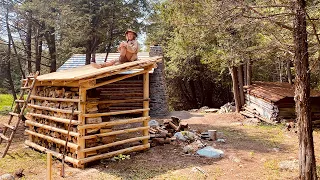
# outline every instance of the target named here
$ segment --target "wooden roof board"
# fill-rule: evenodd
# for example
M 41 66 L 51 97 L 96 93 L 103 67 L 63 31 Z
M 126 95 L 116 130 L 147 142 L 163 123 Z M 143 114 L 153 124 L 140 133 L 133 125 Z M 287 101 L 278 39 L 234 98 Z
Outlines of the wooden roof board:
M 90 65 L 86 65 L 75 68 L 72 68 L 67 70 L 56 72 L 51 73 L 38 76 L 37 79 L 39 81 L 75 81 L 83 79 L 93 78 L 97 76 L 106 74 L 107 77 L 108 73 L 109 73 L 117 71 L 137 69 L 137 65 L 139 68 L 143 68 L 159 62 L 162 58 L 161 56 L 157 56 L 155 57 L 150 57 L 131 62 L 129 62 L 117 65 L 107 67 L 98 69 L 93 67 Z
M 60 71 L 78 67 L 83 66 L 85 65 L 86 59 L 86 54 L 73 54 L 62 66 L 57 69 L 57 71 Z M 95 59 L 97 64 L 98 63 L 104 63 L 105 57 L 106 57 L 106 53 L 97 53 Z M 108 61 L 119 58 L 120 54 L 121 53 L 109 53 L 107 58 L 107 62 Z M 140 59 L 144 59 L 149 58 L 149 52 L 139 52 L 138 54 L 138 58 Z
M 280 101 L 280 100 L 288 97 L 293 98 L 294 96 L 294 92 L 295 90 L 294 85 L 290 85 L 289 83 L 271 82 L 257 82 L 259 81 L 255 82 L 247 88 L 247 93 L 254 96 L 258 97 L 270 102 L 276 102 Z M 319 91 L 311 90 L 311 97 L 320 97 L 320 93 Z

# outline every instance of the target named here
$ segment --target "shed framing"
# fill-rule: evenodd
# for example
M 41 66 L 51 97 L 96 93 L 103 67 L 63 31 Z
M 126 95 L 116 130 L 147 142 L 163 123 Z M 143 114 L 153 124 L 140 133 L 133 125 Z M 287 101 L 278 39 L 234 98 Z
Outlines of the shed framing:
M 63 71 L 56 72 L 38 76 L 28 107 L 27 119 L 25 123 L 29 128 L 25 131 L 29 137 L 25 144 L 35 149 L 45 152 L 50 152 L 54 156 L 58 158 L 62 158 L 62 154 L 60 150 L 64 148 L 67 132 L 67 127 L 71 119 L 73 130 L 69 133 L 68 152 L 65 160 L 82 169 L 87 163 L 101 159 L 111 157 L 120 154 L 147 149 L 150 147 L 148 130 L 149 112 L 149 71 L 156 67 L 156 63 L 162 60 L 162 56 L 156 56 L 105 68 L 96 69 L 88 65 Z M 124 80 L 140 75 L 143 76 L 143 98 L 127 98 L 124 94 L 121 99 L 100 101 L 98 97 L 91 98 L 92 92 L 97 88 Z M 117 110 L 106 112 L 99 112 L 98 105 L 103 104 L 110 106 L 114 104 L 134 103 L 135 101 L 143 104 L 142 108 L 126 110 Z M 111 119 L 111 116 L 120 115 L 125 115 L 135 113 L 142 114 L 138 117 Z M 139 127 L 133 127 L 122 129 L 113 129 L 114 126 L 133 124 L 131 123 L 140 123 Z M 117 136 L 138 132 L 142 134 L 133 137 L 116 140 Z M 72 107 L 76 107 L 73 117 L 70 117 L 72 112 Z M 119 74 L 133 70 L 133 73 Z M 128 145 L 130 142 L 135 144 Z
M 279 122 L 284 119 L 292 121 L 296 120 L 294 94 L 294 86 L 288 83 L 272 82 L 262 82 L 256 81 L 251 85 L 244 88 L 246 89 L 245 96 L 245 104 L 243 108 L 242 114 L 248 117 L 255 117 L 267 122 L 272 123 Z M 310 97 L 311 113 L 311 117 L 314 125 L 320 125 L 320 102 L 319 104 L 320 96 L 320 92 L 315 90 L 311 90 Z

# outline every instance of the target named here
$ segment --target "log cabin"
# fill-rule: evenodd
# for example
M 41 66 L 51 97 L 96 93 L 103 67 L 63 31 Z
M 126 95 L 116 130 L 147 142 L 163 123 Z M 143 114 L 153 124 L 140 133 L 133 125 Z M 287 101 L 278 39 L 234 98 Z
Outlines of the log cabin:
M 65 160 L 77 167 L 83 167 L 88 163 L 102 159 L 112 157 L 121 154 L 148 149 L 150 147 L 149 140 L 149 129 L 148 122 L 150 119 L 149 111 L 150 97 L 151 93 L 150 72 L 155 72 L 159 64 L 162 65 L 162 56 L 142 56 L 136 61 L 112 66 L 99 69 L 94 68 L 90 65 L 84 65 L 66 69 L 61 69 L 57 72 L 42 75 L 38 76 L 34 89 L 32 91 L 31 100 L 28 106 L 27 120 L 24 122 L 28 128 L 25 131 L 28 136 L 28 140 L 24 141 L 26 145 L 43 152 L 49 152 L 54 156 L 58 158 L 62 158 L 67 138 L 68 142 Z M 71 129 L 68 136 L 68 132 L 69 124 L 71 124 Z M 135 113 L 134 117 L 127 114 Z
M 243 107 L 243 111 L 240 113 L 248 117 L 255 117 L 260 119 L 269 123 L 274 123 L 279 122 L 284 119 L 291 121 L 295 121 L 296 116 L 295 112 L 294 89 L 294 85 L 290 85 L 289 83 L 271 82 L 255 82 L 251 85 L 245 87 L 245 104 Z M 314 124 L 316 124 L 320 118 L 320 92 L 315 90 L 311 90 L 310 100 L 312 117 Z

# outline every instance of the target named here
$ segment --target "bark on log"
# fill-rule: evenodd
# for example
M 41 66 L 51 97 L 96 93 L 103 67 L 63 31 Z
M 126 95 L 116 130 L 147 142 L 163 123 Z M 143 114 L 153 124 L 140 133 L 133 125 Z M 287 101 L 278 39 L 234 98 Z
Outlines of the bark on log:
M 244 94 L 244 90 L 243 88 L 244 84 L 243 69 L 243 65 L 241 64 L 238 68 L 238 73 L 239 89 L 240 100 L 240 104 L 242 107 L 245 103 Z
M 240 103 L 239 88 L 237 73 L 237 68 L 234 66 L 230 67 L 229 69 L 231 73 L 233 85 L 233 91 L 235 103 L 236 108 L 236 112 L 240 113 Z
M 308 45 L 306 25 L 306 0 L 297 0 L 295 4 L 294 36 L 295 52 L 295 57 L 294 62 L 296 70 L 295 85 L 295 94 L 296 110 L 299 129 L 299 178 L 306 180 L 313 180 L 317 179 L 316 164 L 315 159 L 313 138 L 312 129 L 311 115 L 310 98 L 310 79 L 308 53 Z
M 251 85 L 252 79 L 252 68 L 251 59 L 248 59 L 247 62 L 246 66 L 247 74 L 246 72 L 247 77 L 247 81 L 246 85 L 248 86 Z
M 292 84 L 292 80 L 291 67 L 291 62 L 289 59 L 287 62 L 287 76 L 289 84 Z

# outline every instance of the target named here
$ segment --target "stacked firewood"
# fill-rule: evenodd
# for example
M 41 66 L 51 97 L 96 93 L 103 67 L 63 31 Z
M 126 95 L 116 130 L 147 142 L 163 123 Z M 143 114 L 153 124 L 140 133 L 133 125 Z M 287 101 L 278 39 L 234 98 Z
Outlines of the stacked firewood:
M 168 144 L 174 140 L 175 140 L 174 135 L 177 132 L 184 131 L 188 129 L 188 124 L 184 122 L 180 122 L 182 121 L 177 117 L 173 116 L 169 119 L 164 120 L 163 125 L 155 126 L 151 126 L 149 130 L 150 136 L 150 140 L 151 146 L 155 146 L 159 145 Z
M 37 96 L 53 98 L 78 99 L 79 97 L 79 88 L 61 87 L 42 87 L 40 86 L 35 89 Z M 54 101 L 38 99 L 34 99 L 32 105 L 40 106 L 47 108 L 66 110 L 70 110 L 74 109 L 76 112 L 78 109 L 78 103 L 76 102 L 58 101 Z M 48 109 L 48 110 L 37 108 L 32 108 L 29 112 L 39 115 L 43 115 L 47 116 L 60 118 L 68 120 L 70 119 L 74 120 L 78 120 L 78 115 L 69 113 L 57 112 L 53 110 Z M 36 136 L 32 136 L 32 142 L 51 150 L 60 153 L 64 153 L 64 145 L 47 140 Z M 66 134 L 60 133 L 56 131 L 50 130 L 43 128 L 29 125 L 29 129 L 30 131 L 43 135 L 52 137 L 64 141 L 67 139 Z M 44 118 L 28 116 L 28 120 L 29 119 L 37 123 L 49 126 L 63 130 L 68 130 L 68 123 L 58 122 Z M 74 149 L 67 147 L 67 155 L 71 157 L 76 158 L 76 152 Z M 68 142 L 75 144 L 77 144 L 77 137 L 69 135 Z M 72 124 L 70 132 L 77 132 L 77 126 Z
M 36 89 L 36 94 L 39 96 L 45 97 L 60 98 L 77 99 L 79 98 L 79 88 L 75 87 L 60 87 L 42 86 L 38 86 Z

